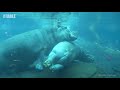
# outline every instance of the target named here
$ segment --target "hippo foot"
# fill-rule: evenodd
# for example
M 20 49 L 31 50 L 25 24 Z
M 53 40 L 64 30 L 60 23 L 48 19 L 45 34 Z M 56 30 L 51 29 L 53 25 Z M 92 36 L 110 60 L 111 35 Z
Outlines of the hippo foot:
M 36 64 L 35 67 L 37 70 L 42 71 L 43 70 L 43 66 L 40 64 Z
M 51 65 L 50 69 L 52 72 L 57 71 L 58 71 L 64 68 L 64 66 L 60 64 L 57 64 L 52 66 Z

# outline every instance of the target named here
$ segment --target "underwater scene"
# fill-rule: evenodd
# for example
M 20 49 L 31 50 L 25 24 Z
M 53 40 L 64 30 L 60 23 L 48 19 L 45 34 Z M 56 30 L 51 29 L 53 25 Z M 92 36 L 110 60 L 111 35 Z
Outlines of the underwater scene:
M 120 78 L 120 21 L 120 12 L 0 12 L 0 78 Z

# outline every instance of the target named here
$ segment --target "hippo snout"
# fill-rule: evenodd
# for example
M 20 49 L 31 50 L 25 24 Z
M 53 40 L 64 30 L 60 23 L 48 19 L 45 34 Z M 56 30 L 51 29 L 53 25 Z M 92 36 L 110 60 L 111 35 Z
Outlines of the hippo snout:
M 73 34 L 71 34 L 71 40 L 73 41 L 77 39 L 77 38 L 78 37 Z
M 72 36 L 72 39 L 75 40 L 78 38 L 76 36 Z

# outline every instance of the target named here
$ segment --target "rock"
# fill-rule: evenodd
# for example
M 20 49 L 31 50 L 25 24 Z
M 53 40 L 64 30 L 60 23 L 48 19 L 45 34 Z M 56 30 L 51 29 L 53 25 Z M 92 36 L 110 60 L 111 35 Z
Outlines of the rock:
M 52 72 L 47 68 L 46 68 L 42 71 L 41 72 L 37 71 L 32 70 L 34 71 L 28 71 L 17 73 L 16 75 L 14 74 L 8 77 L 8 78 L 90 78 L 94 76 L 96 74 L 97 70 L 96 66 L 94 64 L 90 63 L 81 62 L 79 63 L 72 63 L 69 67 L 65 68 L 62 70 L 58 72 Z M 8 76 L 5 76 L 3 77 L 7 77 Z
M 115 72 L 119 72 L 120 74 L 120 65 L 117 65 L 112 68 Z
M 60 77 L 63 78 L 90 78 L 91 77 L 96 73 L 97 69 L 95 65 L 96 64 L 90 63 L 81 62 L 79 63 L 74 63 L 70 65 L 68 65 L 70 66 L 64 69 L 64 70 L 60 72 Z
M 0 78 L 57 78 L 58 77 L 57 74 L 58 73 L 52 72 L 49 70 L 45 70 L 40 72 L 38 71 L 33 70 L 31 71 L 25 71 L 14 74 L 16 73 L 13 74 L 11 74 L 5 75 L 7 74 L 1 75 L 0 74 Z
M 18 73 L 16 76 L 19 78 L 57 78 L 57 76 L 58 78 L 57 73 L 53 72 L 49 71 L 51 70 L 45 69 L 44 70 L 40 72 L 41 71 L 36 71 L 34 70 L 30 71 L 26 71 Z M 13 75 L 12 77 L 14 77 Z

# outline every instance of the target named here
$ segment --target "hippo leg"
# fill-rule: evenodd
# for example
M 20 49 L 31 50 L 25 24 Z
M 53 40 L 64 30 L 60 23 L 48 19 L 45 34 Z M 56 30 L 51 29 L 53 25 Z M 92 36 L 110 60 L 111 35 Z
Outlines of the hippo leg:
M 52 66 L 51 65 L 50 69 L 52 72 L 60 70 L 64 68 L 64 66 L 60 64 L 56 64 Z
M 39 55 L 37 59 L 31 66 L 32 67 L 36 69 L 37 70 L 42 71 L 43 69 L 43 64 L 45 55 L 43 54 L 41 55 Z
M 36 60 L 31 66 L 30 64 L 30 68 L 35 68 L 37 70 L 42 71 L 43 70 L 43 66 L 41 61 L 40 60 Z
M 70 53 L 68 52 L 66 52 L 62 58 L 58 61 L 58 63 L 63 64 L 67 63 L 67 62 L 69 59 Z
M 42 66 L 41 62 L 40 62 L 36 64 L 35 67 L 37 70 L 42 71 L 43 69 L 43 64 Z

